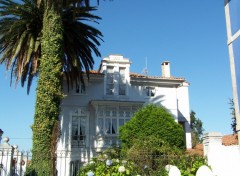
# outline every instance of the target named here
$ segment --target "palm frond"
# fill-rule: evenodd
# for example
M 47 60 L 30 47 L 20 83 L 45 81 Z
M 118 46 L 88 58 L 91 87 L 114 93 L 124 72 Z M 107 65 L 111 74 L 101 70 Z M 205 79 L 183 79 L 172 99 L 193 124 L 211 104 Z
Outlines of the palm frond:
M 97 56 L 101 56 L 100 51 L 99 53 L 98 47 L 103 36 L 101 32 L 95 28 L 87 24 L 90 22 L 97 23 L 97 20 L 101 19 L 101 18 L 90 13 L 97 9 L 93 7 L 86 7 L 82 6 L 84 7 L 79 8 L 74 19 L 74 15 L 73 17 L 74 10 L 73 8 L 69 8 L 63 12 L 64 39 L 64 51 L 65 55 L 64 62 L 64 71 L 67 78 L 71 85 L 83 83 L 83 73 L 84 71 L 89 79 L 89 72 L 93 67 L 94 63 L 93 54 Z
M 0 0 L 0 17 L 1 15 L 0 24 L 0 53 L 2 56 L 0 59 L 0 63 L 5 63 L 7 70 L 11 70 L 11 79 L 10 84 L 12 84 L 12 78 L 15 77 L 16 85 L 21 78 L 22 87 L 27 80 L 30 79 L 27 86 L 30 87 L 32 78 L 37 74 L 37 63 L 40 56 L 40 50 L 41 46 L 39 43 L 39 39 L 41 36 L 42 23 L 43 9 L 38 7 L 35 0 L 26 0 L 15 2 L 11 0 Z
M 40 64 L 41 50 L 41 35 L 44 7 L 44 3 L 52 3 L 57 1 L 37 0 L 24 0 L 16 2 L 12 0 L 0 0 L 0 55 L 1 53 L 0 64 L 5 63 L 7 70 L 11 70 L 11 79 L 10 84 L 12 84 L 12 79 L 15 78 L 16 85 L 21 79 L 21 84 L 23 87 L 26 81 L 27 84 L 27 92 L 29 93 L 30 88 L 33 78 L 38 75 L 38 69 Z M 61 3 L 69 4 L 66 6 L 62 6 L 60 12 L 62 13 L 62 17 L 64 29 L 64 51 L 63 64 L 64 62 L 63 70 L 69 83 L 78 85 L 78 84 L 83 83 L 83 73 L 86 72 L 88 77 L 89 77 L 88 73 L 93 67 L 94 62 L 93 55 L 100 56 L 98 48 L 102 39 L 102 35 L 100 31 L 90 25 L 90 23 L 97 23 L 101 18 L 90 13 L 97 9 L 96 8 L 88 6 L 89 1 L 81 0 L 71 0 L 67 1 L 57 0 Z

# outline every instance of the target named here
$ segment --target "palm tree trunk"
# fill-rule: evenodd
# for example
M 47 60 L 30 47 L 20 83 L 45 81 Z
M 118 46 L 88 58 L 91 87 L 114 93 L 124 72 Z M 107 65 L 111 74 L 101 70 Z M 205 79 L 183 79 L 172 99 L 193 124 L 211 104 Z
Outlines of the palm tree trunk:
M 32 128 L 33 132 L 33 149 L 32 168 L 38 175 L 55 175 L 55 156 L 56 142 L 51 140 L 56 139 L 56 131 L 54 126 L 58 123 L 58 119 L 60 111 L 60 103 L 62 99 L 62 72 L 63 64 L 61 59 L 63 56 L 63 28 L 60 14 L 57 12 L 56 8 L 51 7 L 45 9 L 44 17 L 43 22 L 43 28 L 42 35 L 43 33 L 42 46 L 42 55 L 40 61 L 40 71 L 38 83 L 37 88 L 37 94 L 34 121 Z

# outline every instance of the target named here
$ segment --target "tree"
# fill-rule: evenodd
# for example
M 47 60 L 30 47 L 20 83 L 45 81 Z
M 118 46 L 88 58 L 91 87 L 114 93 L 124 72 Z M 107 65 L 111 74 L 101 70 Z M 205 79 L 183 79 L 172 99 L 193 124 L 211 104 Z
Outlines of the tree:
M 37 75 L 39 64 L 39 59 L 41 55 L 41 41 L 42 17 L 43 13 L 42 8 L 38 8 L 35 4 L 30 1 L 26 1 L 22 4 L 9 0 L 0 0 L 0 13 L 1 17 L 0 22 L 0 51 L 1 55 L 0 62 L 1 64 L 5 63 L 7 70 L 11 70 L 11 79 L 10 84 L 12 84 L 12 80 L 15 76 L 15 79 L 16 84 L 21 80 L 22 87 L 24 84 L 27 80 L 27 91 L 29 92 L 33 77 Z
M 33 133 L 33 149 L 32 168 L 40 175 L 54 175 L 55 169 L 55 162 L 54 161 L 56 144 L 56 136 L 56 132 L 60 110 L 60 103 L 63 97 L 62 92 L 62 83 L 64 72 L 67 79 L 71 83 L 79 84 L 83 79 L 83 71 L 85 70 L 88 76 L 88 72 L 93 66 L 93 62 L 92 52 L 99 56 L 101 56 L 97 48 L 102 35 L 100 31 L 82 22 L 84 20 L 92 21 L 96 22 L 100 18 L 89 13 L 95 8 L 89 7 L 89 0 L 70 1 L 58 0 L 59 1 L 49 0 L 24 0 L 16 2 L 9 0 L 0 0 L 0 13 L 1 17 L 0 24 L 0 52 L 3 53 L 0 63 L 6 63 L 6 68 L 11 70 L 11 78 L 16 76 L 16 83 L 21 79 L 22 87 L 27 79 L 28 83 L 28 93 L 34 76 L 39 76 L 36 93 L 37 94 L 34 119 L 34 123 L 32 127 Z
M 175 122 L 173 117 L 164 107 L 153 105 L 147 105 L 134 114 L 130 121 L 120 128 L 120 136 L 121 142 L 123 149 L 129 149 L 134 145 L 135 141 L 141 141 L 148 140 L 148 138 L 152 136 L 153 138 L 160 139 L 163 143 L 180 148 L 184 148 L 184 131 L 182 127 L 177 123 Z M 154 142 L 151 143 L 154 144 Z
M 202 142 L 202 137 L 204 129 L 203 130 L 203 125 L 202 121 L 198 118 L 195 117 L 195 114 L 197 114 L 193 111 L 191 111 L 190 116 L 191 121 L 190 125 L 191 129 L 192 141 L 192 145 L 194 148 L 197 144 Z
M 236 121 L 236 117 L 235 112 L 234 103 L 233 99 L 229 99 L 230 108 L 231 112 L 231 117 L 232 115 L 231 119 L 232 117 L 231 129 L 232 127 L 233 134 L 237 134 L 236 125 L 237 125 Z

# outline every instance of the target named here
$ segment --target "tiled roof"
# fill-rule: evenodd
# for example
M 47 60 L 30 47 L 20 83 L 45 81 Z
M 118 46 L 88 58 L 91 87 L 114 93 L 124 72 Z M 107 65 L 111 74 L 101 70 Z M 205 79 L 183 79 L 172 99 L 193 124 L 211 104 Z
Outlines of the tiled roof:
M 130 72 L 130 77 L 140 78 L 144 78 L 157 79 L 161 79 L 176 80 L 185 80 L 185 78 L 177 77 L 172 77 L 174 76 L 169 77 L 155 76 L 148 76 L 141 74 Z M 103 75 L 103 73 L 100 73 L 99 70 L 90 70 L 89 73 L 92 74 Z
M 103 75 L 103 73 L 101 73 L 97 70 L 90 70 L 89 72 L 90 74 Z
M 205 155 L 203 153 L 203 144 L 197 144 L 193 149 L 189 149 L 185 152 L 188 154 L 195 154 L 201 156 Z
M 238 143 L 238 138 L 237 134 L 230 134 L 232 135 L 227 135 L 223 136 L 222 140 L 222 144 L 226 146 L 235 145 L 239 144 Z
M 144 78 L 157 79 L 166 79 L 170 80 L 168 79 L 173 80 L 185 80 L 185 78 L 181 78 L 173 77 L 174 76 L 169 77 L 155 76 L 148 76 L 136 73 L 134 73 L 130 72 L 130 77 L 140 78 Z

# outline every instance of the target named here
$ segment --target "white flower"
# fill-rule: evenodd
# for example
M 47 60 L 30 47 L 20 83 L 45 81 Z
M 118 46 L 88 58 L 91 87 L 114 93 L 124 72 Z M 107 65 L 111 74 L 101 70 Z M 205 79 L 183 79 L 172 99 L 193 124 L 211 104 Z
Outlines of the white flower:
M 95 162 L 91 160 L 89 163 L 90 164 L 94 164 Z
M 107 166 L 111 166 L 112 164 L 112 160 L 107 160 L 106 163 Z
M 127 162 L 126 160 L 122 160 L 122 164 L 125 166 Z
M 125 167 L 124 166 L 120 166 L 118 169 L 118 172 L 122 173 L 126 171 Z
M 87 174 L 87 176 L 94 176 L 94 173 L 91 171 L 90 170 Z

